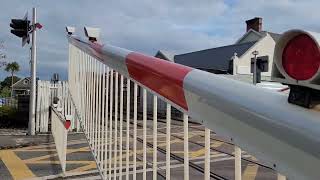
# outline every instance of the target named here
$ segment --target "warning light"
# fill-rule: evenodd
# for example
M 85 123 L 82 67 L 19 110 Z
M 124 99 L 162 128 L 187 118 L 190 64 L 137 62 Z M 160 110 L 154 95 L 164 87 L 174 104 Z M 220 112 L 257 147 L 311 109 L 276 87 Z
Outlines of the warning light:
M 288 102 L 294 104 L 308 108 L 311 108 L 315 105 L 320 104 L 320 54 L 319 43 L 317 37 L 320 37 L 320 34 L 305 31 L 301 30 L 291 30 L 284 33 L 278 41 L 275 48 L 274 57 L 274 63 L 272 71 L 272 80 L 280 82 L 289 86 L 290 88 L 290 92 Z

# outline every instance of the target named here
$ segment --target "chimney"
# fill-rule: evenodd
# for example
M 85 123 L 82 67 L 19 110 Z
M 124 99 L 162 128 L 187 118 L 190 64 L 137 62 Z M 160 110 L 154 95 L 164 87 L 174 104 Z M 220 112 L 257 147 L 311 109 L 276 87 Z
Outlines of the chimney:
M 261 32 L 262 30 L 262 18 L 258 17 L 256 17 L 252 19 L 246 21 L 247 28 L 247 32 L 251 29 L 256 30 L 254 31 Z

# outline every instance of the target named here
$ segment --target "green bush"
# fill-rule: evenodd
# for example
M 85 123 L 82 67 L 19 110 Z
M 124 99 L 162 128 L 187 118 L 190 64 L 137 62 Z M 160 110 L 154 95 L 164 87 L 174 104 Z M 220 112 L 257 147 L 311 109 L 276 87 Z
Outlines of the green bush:
M 9 106 L 4 106 L 0 107 L 0 127 L 24 127 L 25 125 L 25 123 L 19 121 L 18 113 L 17 109 Z
M 9 87 L 5 87 L 1 89 L 0 92 L 0 98 L 3 97 L 10 97 L 11 93 L 11 91 Z

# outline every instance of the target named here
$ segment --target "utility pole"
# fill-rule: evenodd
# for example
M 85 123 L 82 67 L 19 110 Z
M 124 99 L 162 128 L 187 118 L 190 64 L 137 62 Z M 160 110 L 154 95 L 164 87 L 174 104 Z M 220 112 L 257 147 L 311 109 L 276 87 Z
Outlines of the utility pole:
M 253 77 L 253 84 L 256 85 L 257 83 L 257 55 L 260 53 L 256 50 L 251 53 L 254 55 L 254 62 Z
M 36 28 L 34 28 L 32 32 L 32 38 L 31 57 L 31 90 L 30 95 L 29 110 L 29 114 L 28 133 L 30 135 L 35 135 L 35 112 L 36 94 L 36 63 L 37 65 L 36 56 Z M 33 8 L 32 12 L 33 12 L 32 22 L 32 26 L 35 27 L 37 22 L 36 21 L 36 8 Z

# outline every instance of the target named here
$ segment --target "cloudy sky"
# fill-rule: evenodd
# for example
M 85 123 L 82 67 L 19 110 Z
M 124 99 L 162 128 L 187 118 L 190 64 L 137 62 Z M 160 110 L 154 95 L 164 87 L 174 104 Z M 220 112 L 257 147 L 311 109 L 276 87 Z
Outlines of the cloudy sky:
M 313 31 L 320 32 L 320 25 L 319 21 L 320 13 L 318 9 L 320 2 L 316 0 L 156 0 L 83 0 L 2 0 L 0 8 L 0 41 L 5 46 L 0 50 L 7 54 L 7 61 L 16 61 L 22 66 L 18 76 L 29 76 L 29 46 L 21 48 L 21 40 L 10 33 L 10 19 L 23 17 L 27 10 L 31 18 L 31 8 L 36 6 L 38 13 L 38 20 L 44 27 L 38 33 L 38 76 L 42 79 L 49 79 L 53 73 L 57 72 L 66 79 L 67 69 L 67 42 L 64 29 L 66 25 L 75 26 L 79 35 L 83 35 L 83 26 L 101 27 L 101 42 L 108 43 L 152 55 L 159 49 L 180 53 L 231 44 L 245 33 L 245 20 L 258 16 L 263 18 L 263 29 L 269 31 L 280 33 L 292 28 L 301 28 Z M 0 71 L 0 80 L 9 74 L 2 69 Z

